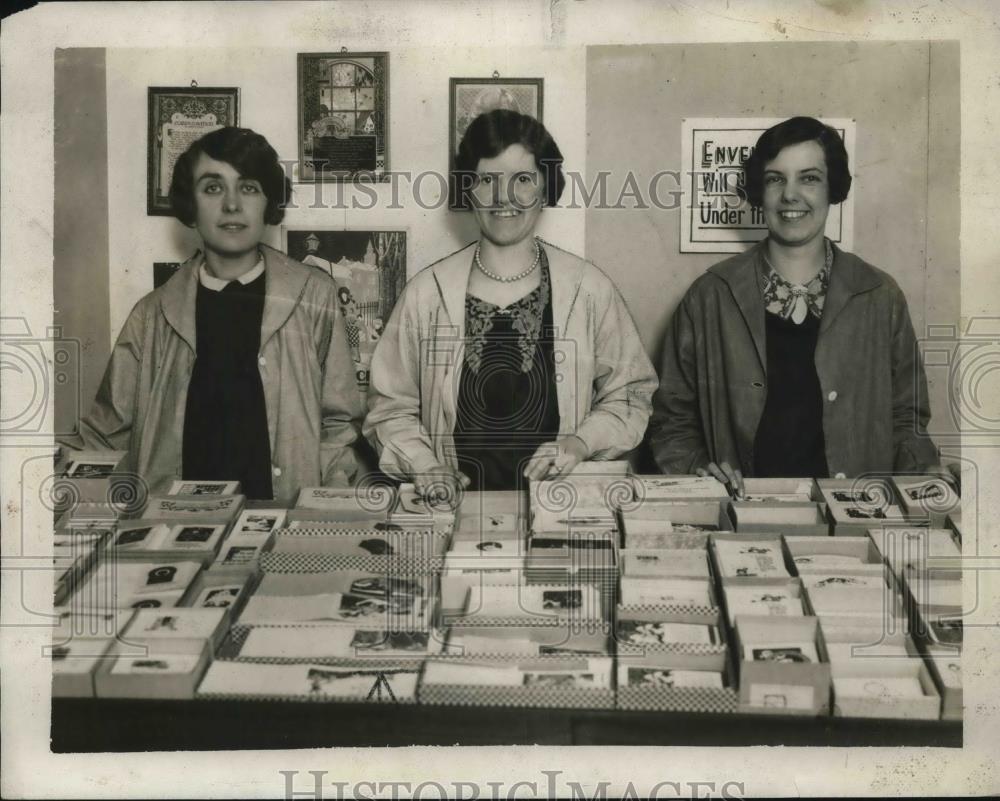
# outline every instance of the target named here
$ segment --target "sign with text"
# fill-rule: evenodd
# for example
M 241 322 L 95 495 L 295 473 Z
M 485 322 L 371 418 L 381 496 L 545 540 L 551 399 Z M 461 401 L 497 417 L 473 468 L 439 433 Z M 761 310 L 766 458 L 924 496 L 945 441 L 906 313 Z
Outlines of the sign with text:
M 762 133 L 786 118 L 687 118 L 682 121 L 682 206 L 680 252 L 727 253 L 741 252 L 766 236 L 767 230 L 762 211 L 751 207 L 740 195 L 743 181 L 742 166 Z M 830 206 L 826 229 L 827 237 L 849 251 L 853 246 L 853 196 L 849 194 L 844 203 Z M 850 119 L 822 119 L 844 138 L 850 166 L 854 166 L 855 121 Z

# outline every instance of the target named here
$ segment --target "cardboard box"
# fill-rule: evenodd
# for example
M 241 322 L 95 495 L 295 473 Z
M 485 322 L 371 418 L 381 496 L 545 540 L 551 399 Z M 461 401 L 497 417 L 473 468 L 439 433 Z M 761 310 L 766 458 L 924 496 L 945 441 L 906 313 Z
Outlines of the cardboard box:
M 227 533 L 228 524 L 219 522 L 190 522 L 175 524 L 160 520 L 137 519 L 121 521 L 107 545 L 107 557 L 128 560 L 137 560 L 159 562 L 182 560 L 196 560 L 207 566 L 214 560 Z
M 516 513 L 494 513 L 460 514 L 456 517 L 454 529 L 454 540 L 462 541 L 486 542 L 501 537 L 506 538 L 515 537 L 524 540 L 527 528 L 522 517 Z
M 174 523 L 204 522 L 229 523 L 236 519 L 243 507 L 246 499 L 243 495 L 208 496 L 202 495 L 173 495 L 171 496 L 154 496 L 149 499 L 142 516 L 150 520 L 167 521 Z
M 631 660 L 619 658 L 617 665 L 617 708 L 662 711 L 720 713 L 736 712 L 738 704 L 738 690 L 731 666 L 727 662 L 719 670 L 715 656 L 664 653 L 660 655 L 661 663 L 657 666 L 638 664 Z M 692 681 L 691 671 L 704 674 L 708 681 Z M 686 679 L 679 679 L 678 671 L 683 671 Z M 715 686 L 716 676 L 719 684 Z
M 723 584 L 723 595 L 725 600 L 726 616 L 730 626 L 735 625 L 736 615 L 748 615 L 784 618 L 806 616 L 806 611 L 803 601 L 802 586 L 798 578 L 790 578 L 756 582 L 750 585 L 734 581 Z
M 94 674 L 95 694 L 102 698 L 193 699 L 197 687 L 211 660 L 208 642 L 194 641 L 190 643 L 190 653 L 177 653 L 176 643 L 170 647 L 146 639 L 149 652 L 143 656 L 118 656 L 118 645 L 112 647 L 109 656 L 114 658 L 105 660 Z
M 714 570 L 724 586 L 729 582 L 750 586 L 758 584 L 766 586 L 776 581 L 792 578 L 793 566 L 779 534 L 746 534 L 722 533 L 712 535 L 710 551 Z M 732 571 L 727 566 L 724 557 L 728 553 L 734 556 Z
M 892 480 L 893 486 L 904 512 L 911 517 L 928 519 L 931 526 L 940 527 L 945 525 L 948 514 L 961 509 L 961 499 L 949 483 L 939 476 L 924 475 L 922 476 L 894 476 Z
M 735 649 L 739 665 L 739 711 L 759 714 L 796 715 L 821 715 L 828 713 L 830 693 L 830 667 L 818 622 L 815 617 L 781 618 L 749 616 L 737 616 L 735 630 Z M 771 645 L 775 651 L 786 650 L 795 643 L 811 644 L 819 661 L 756 661 L 747 649 L 765 650 Z
M 503 514 L 512 515 L 520 518 L 522 522 L 527 520 L 529 512 L 527 493 L 519 491 L 484 491 L 480 492 L 465 492 L 455 517 L 482 517 L 486 515 Z
M 441 654 L 445 644 L 445 633 L 437 629 L 418 632 L 347 626 L 309 627 L 279 626 L 242 626 L 237 624 L 217 658 L 224 659 L 258 660 L 272 662 L 312 662 L 317 664 L 350 665 L 366 668 L 381 667 L 386 669 L 407 665 L 418 669 L 425 658 Z
M 847 575 L 884 575 L 885 567 L 881 554 L 869 536 L 848 536 L 821 538 L 809 536 L 797 536 L 785 535 L 784 541 L 793 563 L 796 572 L 801 575 L 822 572 L 835 572 Z
M 111 501 L 118 491 L 112 492 L 112 484 L 126 486 L 134 479 L 121 471 L 121 464 L 127 452 L 122 450 L 67 450 L 63 455 L 55 470 L 57 477 L 56 490 L 53 494 L 57 512 L 65 511 L 75 504 L 93 502 L 101 503 Z M 58 492 L 59 485 L 71 485 L 72 492 Z
M 662 665 L 662 654 L 686 654 L 713 657 L 709 663 L 717 670 L 723 669 L 727 650 L 725 631 L 718 616 L 712 623 L 706 623 L 704 617 L 696 613 L 685 616 L 675 613 L 670 621 L 649 619 L 645 616 L 635 617 L 627 613 L 618 616 L 615 625 L 615 640 L 619 659 L 642 665 Z
M 809 502 L 773 501 L 731 501 L 729 505 L 729 514 L 738 533 L 771 533 L 828 537 L 831 532 L 824 504 Z
M 370 561 L 372 557 L 379 557 L 388 561 L 401 561 L 421 563 L 443 559 L 450 539 L 446 533 L 431 530 L 387 531 L 364 529 L 348 532 L 333 532 L 320 528 L 294 528 L 275 531 L 271 553 L 292 553 L 321 554 L 346 557 L 354 557 L 362 561 Z
M 494 660 L 487 664 L 471 660 L 430 659 L 426 662 L 418 694 L 422 703 L 482 706 L 547 707 L 610 709 L 614 707 L 613 663 L 610 658 L 573 658 L 550 656 L 513 660 Z
M 581 657 L 600 656 L 609 657 L 611 653 L 610 631 L 599 630 L 594 632 L 547 628 L 535 628 L 527 631 L 511 632 L 503 629 L 472 634 L 465 631 L 452 629 L 448 633 L 447 643 L 442 655 L 459 659 L 480 659 L 487 663 L 493 657 L 509 658 L 532 658 L 538 656 Z
M 639 507 L 622 513 L 622 526 L 626 547 L 633 547 L 628 543 L 629 534 L 642 532 L 649 533 L 660 531 L 674 535 L 695 532 L 733 532 L 733 525 L 728 513 L 727 503 L 710 501 L 648 501 Z M 666 521 L 671 522 L 669 527 L 662 525 Z
M 744 502 L 781 502 L 804 503 L 819 500 L 819 492 L 814 479 L 794 478 L 757 478 L 749 477 L 744 479 Z
M 960 545 L 950 529 L 921 528 L 883 529 L 869 529 L 869 535 L 893 574 L 900 578 L 906 569 L 910 568 L 920 572 L 932 572 L 937 574 L 941 571 L 954 573 L 960 571 L 962 554 Z
M 947 720 L 961 720 L 963 716 L 964 701 L 963 696 L 962 651 L 951 648 L 931 645 L 924 648 L 923 656 L 942 700 L 941 718 Z
M 647 501 L 670 500 L 693 501 L 701 500 L 716 501 L 728 501 L 730 496 L 724 484 L 710 476 L 684 475 L 637 474 L 630 477 L 633 485 L 634 504 L 641 505 Z
M 832 665 L 833 715 L 840 717 L 885 718 L 936 720 L 940 717 L 941 698 L 923 660 L 915 655 L 908 658 L 887 658 L 842 662 Z M 922 693 L 916 696 L 894 692 L 893 687 L 911 685 Z
M 195 578 L 181 602 L 181 606 L 193 608 L 219 608 L 228 610 L 232 619 L 238 618 L 244 604 L 260 579 L 259 573 L 241 568 L 227 568 L 214 566 L 206 570 L 201 571 Z
M 217 650 L 229 629 L 230 617 L 229 609 L 223 607 L 205 608 L 187 608 L 180 607 L 166 610 L 138 609 L 121 636 L 123 642 L 148 643 L 152 652 L 169 655 L 200 653 L 202 643 L 207 642 L 212 653 Z
M 239 481 L 224 481 L 210 480 L 206 481 L 184 480 L 174 480 L 166 495 L 180 495 L 216 497 L 226 495 L 235 495 L 242 494 L 242 488 Z
M 114 637 L 97 638 L 93 637 L 74 637 L 73 639 L 55 644 L 47 654 L 52 664 L 52 697 L 93 697 L 95 693 L 95 672 L 110 659 L 107 655 L 115 641 Z

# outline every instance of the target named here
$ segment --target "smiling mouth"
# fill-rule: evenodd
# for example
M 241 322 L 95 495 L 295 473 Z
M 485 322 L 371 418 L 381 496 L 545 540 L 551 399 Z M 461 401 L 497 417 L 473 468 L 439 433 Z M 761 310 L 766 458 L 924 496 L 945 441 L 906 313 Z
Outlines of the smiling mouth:
M 490 212 L 493 216 L 501 218 L 512 218 L 517 216 L 521 214 L 521 211 L 514 209 L 501 209 Z
M 805 217 L 808 212 L 804 211 L 782 211 L 778 214 L 783 221 L 792 222 L 797 221 Z
M 227 224 L 223 224 L 219 226 L 222 230 L 229 232 L 238 232 L 243 230 L 247 228 L 247 226 L 243 224 L 235 223 L 229 223 Z

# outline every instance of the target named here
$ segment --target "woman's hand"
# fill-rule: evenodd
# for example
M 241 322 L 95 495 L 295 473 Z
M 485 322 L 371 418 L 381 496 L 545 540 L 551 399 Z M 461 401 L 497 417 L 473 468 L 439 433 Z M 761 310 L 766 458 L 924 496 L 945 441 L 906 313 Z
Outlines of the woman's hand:
M 536 451 L 524 469 L 523 475 L 530 480 L 535 481 L 564 476 L 570 474 L 580 462 L 585 460 L 589 454 L 587 447 L 581 439 L 573 434 L 561 437 L 555 441 L 542 444 Z
M 413 476 L 414 486 L 417 494 L 424 498 L 429 506 L 433 508 L 447 507 L 453 510 L 457 508 L 461 500 L 464 490 L 471 482 L 470 478 L 456 468 L 440 465 L 432 470 Z
M 745 492 L 743 482 L 743 478 L 740 470 L 731 468 L 728 462 L 724 462 L 720 465 L 712 462 L 705 468 L 698 468 L 695 473 L 700 476 L 706 476 L 711 475 L 719 481 L 730 488 L 730 492 L 736 500 L 742 500 L 745 496 Z

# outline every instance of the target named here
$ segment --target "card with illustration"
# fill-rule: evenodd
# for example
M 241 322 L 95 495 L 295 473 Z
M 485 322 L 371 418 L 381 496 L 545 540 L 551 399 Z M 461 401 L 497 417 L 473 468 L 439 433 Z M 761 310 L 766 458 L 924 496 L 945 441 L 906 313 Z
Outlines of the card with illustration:
M 716 671 L 691 670 L 659 668 L 636 666 L 627 666 L 625 684 L 629 686 L 652 687 L 690 687 L 722 689 L 724 685 L 722 674 Z
M 749 657 L 749 661 L 766 662 L 771 662 L 783 664 L 815 664 L 819 662 L 817 652 L 814 644 L 806 642 L 801 643 L 761 644 L 743 644 L 744 658 Z
M 638 621 L 633 620 L 618 620 L 617 637 L 620 643 L 636 646 L 654 646 L 679 643 L 710 645 L 718 642 L 718 635 L 714 626 L 700 624 Z

